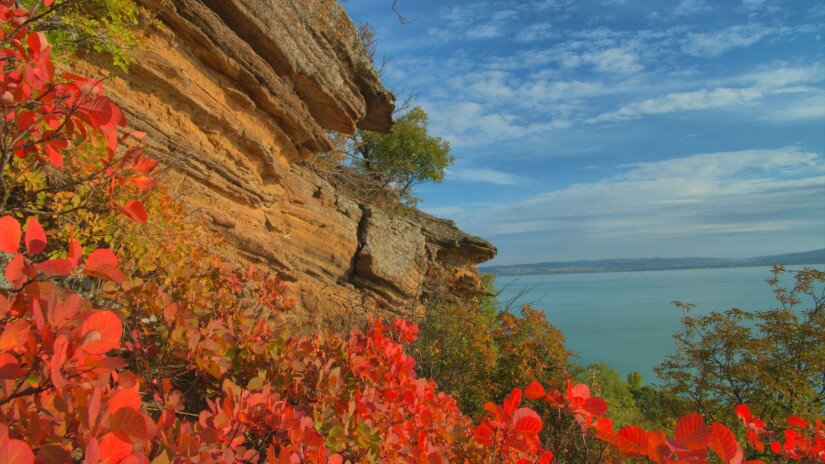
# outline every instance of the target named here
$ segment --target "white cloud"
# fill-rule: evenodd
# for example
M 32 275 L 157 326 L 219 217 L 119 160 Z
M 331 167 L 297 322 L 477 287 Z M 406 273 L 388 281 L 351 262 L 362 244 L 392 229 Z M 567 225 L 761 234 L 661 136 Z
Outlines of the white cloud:
M 513 174 L 485 168 L 478 169 L 449 169 L 446 174 L 447 180 L 466 182 L 489 183 L 506 186 L 523 185 L 526 181 L 523 177 Z
M 476 21 L 493 7 L 490 3 L 484 2 L 468 2 L 441 10 L 440 18 L 445 21 L 450 28 L 462 28 Z
M 732 26 L 722 30 L 704 33 L 688 33 L 683 42 L 682 47 L 684 52 L 694 56 L 712 58 L 717 57 L 736 48 L 747 47 L 756 43 L 766 37 L 778 33 L 777 29 L 763 26 L 758 24 Z
M 562 189 L 550 191 L 519 202 L 494 205 L 458 216 L 459 222 L 477 233 L 488 235 L 560 230 L 571 231 L 582 240 L 597 240 L 621 237 L 641 241 L 648 237 L 729 234 L 819 226 L 825 228 L 825 218 L 813 212 L 820 210 L 825 190 L 825 162 L 820 155 L 793 147 L 772 150 L 752 150 L 701 154 L 663 161 L 628 165 L 625 172 L 593 182 L 575 184 Z
M 489 39 L 503 36 L 504 32 L 498 25 L 492 24 L 481 24 L 467 29 L 464 36 L 470 39 Z
M 602 114 L 587 121 L 593 123 L 609 121 L 620 121 L 638 118 L 644 115 L 669 113 L 681 111 L 718 108 L 747 103 L 755 101 L 764 95 L 762 91 L 754 88 L 737 89 L 733 88 L 719 88 L 715 89 L 705 89 L 694 91 L 673 93 L 662 96 L 628 104 L 615 111 Z
M 678 16 L 682 16 L 693 15 L 707 12 L 713 9 L 703 0 L 681 0 L 677 6 L 673 9 L 673 15 Z
M 629 44 L 625 44 L 621 46 L 610 46 L 605 48 L 594 44 L 576 43 L 561 51 L 560 62 L 566 68 L 571 69 L 587 65 L 591 66 L 601 73 L 623 75 L 637 73 L 643 70 L 639 55 L 634 46 Z
M 759 101 L 768 96 L 791 93 L 809 92 L 816 89 L 803 85 L 820 81 L 819 67 L 803 68 L 791 68 L 783 67 L 768 71 L 761 71 L 730 79 L 728 83 L 749 84 L 739 87 L 723 86 L 683 92 L 677 92 L 626 104 L 615 111 L 604 113 L 586 121 L 591 123 L 629 120 L 652 114 L 663 114 L 684 111 L 719 108 L 748 104 Z
M 762 116 L 762 120 L 785 122 L 807 120 L 819 120 L 825 123 L 825 93 L 820 93 L 819 95 L 799 101 L 793 102 L 783 107 L 767 113 Z
M 563 119 L 556 119 L 545 122 L 528 122 L 508 112 L 487 110 L 477 102 L 464 102 L 445 104 L 436 104 L 427 102 L 422 103 L 430 117 L 432 132 L 440 135 L 448 139 L 454 147 L 474 147 L 491 143 L 498 140 L 521 138 L 537 133 L 546 132 L 569 127 L 571 122 Z
M 540 41 L 553 38 L 560 38 L 560 32 L 550 23 L 534 23 L 522 29 L 515 35 L 514 40 L 517 42 L 531 42 Z

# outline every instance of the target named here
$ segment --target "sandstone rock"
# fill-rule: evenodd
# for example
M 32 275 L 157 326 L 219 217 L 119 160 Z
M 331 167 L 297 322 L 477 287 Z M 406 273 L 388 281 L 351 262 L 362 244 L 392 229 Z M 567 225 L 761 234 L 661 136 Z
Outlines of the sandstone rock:
M 292 317 L 309 327 L 331 321 L 342 324 L 368 311 L 413 312 L 426 297 L 428 281 L 455 282 L 456 292 L 471 292 L 479 278 L 475 265 L 495 255 L 495 249 L 483 240 L 464 234 L 451 222 L 416 213 L 400 217 L 387 215 L 343 194 L 299 161 L 330 148 L 324 130 L 351 132 L 356 128 L 389 131 L 395 97 L 384 89 L 363 50 L 351 21 L 334 0 L 139 0 L 156 14 L 162 25 L 146 27 L 145 42 L 128 74 L 114 75 L 107 80 L 107 92 L 125 110 L 131 126 L 148 132 L 152 151 L 165 167 L 162 182 L 198 214 L 206 215 L 216 231 L 226 238 L 240 259 L 267 265 L 286 279 L 300 307 Z M 74 71 L 99 76 L 103 67 L 101 58 L 92 55 L 71 64 Z

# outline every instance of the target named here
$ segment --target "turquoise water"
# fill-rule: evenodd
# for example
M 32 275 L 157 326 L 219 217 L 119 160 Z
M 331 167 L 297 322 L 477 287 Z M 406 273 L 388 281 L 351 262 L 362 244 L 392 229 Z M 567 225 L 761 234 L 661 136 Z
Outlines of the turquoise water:
M 771 275 L 769 266 L 744 268 L 707 269 L 610 273 L 549 275 L 497 278 L 496 285 L 501 292 L 500 301 L 507 302 L 523 288 L 532 289 L 511 307 L 516 309 L 526 302 L 545 312 L 549 321 L 563 332 L 566 338 L 566 347 L 578 355 L 581 363 L 605 362 L 624 376 L 631 371 L 641 372 L 645 383 L 659 383 L 652 369 L 674 350 L 673 334 L 681 329 L 680 317 L 683 313 L 670 303 L 675 300 L 696 305 L 694 312 L 698 314 L 735 307 L 746 310 L 772 309 L 776 303 L 771 288 L 764 281 Z M 793 277 L 786 275 L 785 282 L 791 282 Z

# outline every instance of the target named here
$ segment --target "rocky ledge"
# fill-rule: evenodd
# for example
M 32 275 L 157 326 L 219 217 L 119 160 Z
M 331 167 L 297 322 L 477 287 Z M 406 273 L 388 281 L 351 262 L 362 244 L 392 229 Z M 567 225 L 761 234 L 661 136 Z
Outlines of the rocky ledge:
M 295 313 L 306 323 L 337 322 L 378 310 L 409 315 L 432 295 L 434 281 L 457 297 L 479 291 L 477 264 L 493 257 L 496 250 L 486 241 L 463 233 L 451 222 L 416 212 L 393 216 L 339 191 L 300 162 L 331 147 L 325 131 L 351 133 L 357 128 L 380 131 L 390 131 L 395 98 L 382 85 L 360 43 L 354 24 L 334 0 L 140 0 L 160 21 L 145 28 L 145 40 L 128 74 L 108 76 L 107 89 L 128 115 L 131 125 L 149 133 L 153 151 L 167 168 L 165 183 L 197 213 L 204 215 L 235 249 L 239 258 L 267 265 L 289 281 L 301 309 Z M 72 65 L 75 70 L 90 75 L 107 74 L 101 57 L 87 56 Z

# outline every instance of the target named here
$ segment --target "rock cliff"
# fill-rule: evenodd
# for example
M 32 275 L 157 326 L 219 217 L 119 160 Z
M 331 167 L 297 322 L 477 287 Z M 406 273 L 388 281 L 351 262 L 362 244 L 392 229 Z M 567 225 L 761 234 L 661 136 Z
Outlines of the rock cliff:
M 159 20 L 145 29 L 145 39 L 128 74 L 108 76 L 107 89 L 128 115 L 131 126 L 149 132 L 153 153 L 169 167 L 166 184 L 227 239 L 241 258 L 269 266 L 289 282 L 306 322 L 339 321 L 369 311 L 387 311 L 408 314 L 444 287 L 455 296 L 477 291 L 479 282 L 475 265 L 491 258 L 496 251 L 489 243 L 459 231 L 452 222 L 417 213 L 391 215 L 345 194 L 301 164 L 302 159 L 331 147 L 325 131 L 351 133 L 357 128 L 389 132 L 395 97 L 383 87 L 346 13 L 333 0 L 140 0 Z M 72 65 L 78 71 L 94 76 L 106 68 L 100 57 L 87 56 Z

